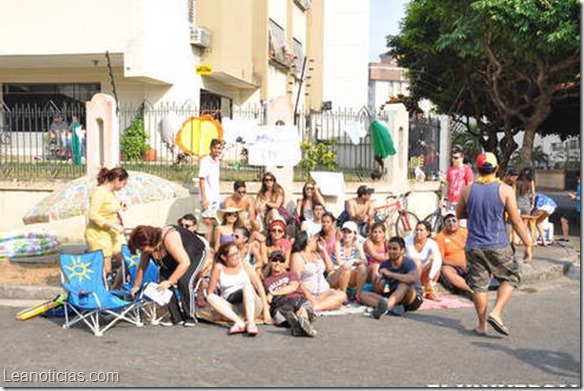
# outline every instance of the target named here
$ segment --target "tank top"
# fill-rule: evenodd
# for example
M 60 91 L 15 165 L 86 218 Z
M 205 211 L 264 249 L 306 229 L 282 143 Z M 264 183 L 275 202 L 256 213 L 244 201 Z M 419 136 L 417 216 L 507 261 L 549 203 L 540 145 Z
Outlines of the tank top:
M 167 234 L 175 230 L 180 234 L 183 246 L 189 257 L 191 265 L 195 264 L 198 271 L 206 255 L 206 247 L 204 242 L 197 235 L 190 231 L 181 227 L 173 225 L 165 234 L 163 238 L 163 243 Z M 161 259 L 159 264 L 162 269 L 167 269 L 172 274 L 178 265 L 178 262 L 168 253 Z M 161 269 L 161 275 L 164 272 Z
M 467 208 L 468 214 L 468 234 L 466 246 L 470 248 L 501 248 L 509 246 L 509 242 L 506 227 L 504 214 L 506 210 L 499 193 L 501 183 L 497 182 L 487 183 L 480 183 L 474 182 L 470 191 Z
M 219 279 L 219 285 L 221 289 L 221 296 L 226 299 L 228 297 L 233 293 L 240 289 L 245 285 L 250 283 L 250 279 L 246 272 L 242 263 L 240 262 L 241 269 L 238 273 L 233 275 L 224 273 L 222 264 Z
M 340 245 L 339 255 L 340 259 L 344 262 L 348 262 L 353 261 L 359 257 L 357 251 L 357 249 L 355 243 L 352 244 L 350 253 L 349 255 L 345 255 L 345 251 L 342 242 Z M 338 260 L 333 256 L 332 258 L 333 262 L 335 264 L 335 268 L 336 270 L 339 266 Z
M 317 297 L 321 295 L 329 289 L 330 287 L 324 276 L 324 272 L 326 269 L 324 261 L 320 258 L 317 259 L 312 262 L 308 262 L 305 258 L 303 254 L 300 253 L 304 261 L 304 265 L 300 277 L 305 286 L 311 294 Z
M 326 250 L 331 258 L 332 257 L 333 257 L 335 242 L 336 244 L 336 230 L 334 230 L 330 240 L 326 243 Z
M 381 255 L 387 254 L 387 242 L 384 241 L 383 249 L 381 249 L 381 250 L 376 247 L 374 247 L 374 250 L 376 254 Z M 379 263 L 373 257 L 366 252 L 365 251 L 365 255 L 368 263 L 366 264 L 370 265 L 375 263 Z

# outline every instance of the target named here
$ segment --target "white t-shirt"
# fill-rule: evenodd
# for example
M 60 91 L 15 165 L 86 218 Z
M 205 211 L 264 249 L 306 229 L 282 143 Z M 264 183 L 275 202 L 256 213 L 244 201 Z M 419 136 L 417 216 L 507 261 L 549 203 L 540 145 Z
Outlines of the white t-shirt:
M 425 268 L 430 261 L 433 256 L 433 261 L 429 275 L 432 280 L 440 271 L 442 264 L 442 257 L 437 243 L 429 237 L 423 249 L 419 253 L 416 249 L 414 245 L 414 236 L 409 236 L 405 238 L 406 252 L 406 256 L 413 259 L 420 259 L 422 262 L 422 268 Z
M 203 178 L 205 181 L 205 186 L 207 201 L 211 205 L 214 201 L 219 206 L 220 200 L 220 159 L 213 160 L 210 156 L 206 156 L 201 160 L 199 170 L 199 178 Z M 201 200 L 201 191 L 199 194 L 199 200 Z

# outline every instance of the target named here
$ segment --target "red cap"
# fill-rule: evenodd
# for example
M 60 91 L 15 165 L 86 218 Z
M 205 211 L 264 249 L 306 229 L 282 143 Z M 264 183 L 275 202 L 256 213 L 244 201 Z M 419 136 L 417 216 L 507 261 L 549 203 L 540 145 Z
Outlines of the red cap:
M 484 153 L 477 156 L 476 163 L 477 168 L 480 170 L 491 168 L 493 169 L 497 167 L 498 164 L 496 156 L 492 153 L 488 152 L 489 153 Z

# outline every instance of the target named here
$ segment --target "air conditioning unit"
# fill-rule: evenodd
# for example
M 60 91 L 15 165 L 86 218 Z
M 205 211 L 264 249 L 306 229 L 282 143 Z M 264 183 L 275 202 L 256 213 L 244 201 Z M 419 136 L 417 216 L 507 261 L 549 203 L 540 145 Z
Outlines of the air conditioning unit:
M 211 48 L 211 32 L 210 32 L 204 28 L 200 27 L 196 27 L 191 29 L 191 43 L 192 45 L 204 48 Z

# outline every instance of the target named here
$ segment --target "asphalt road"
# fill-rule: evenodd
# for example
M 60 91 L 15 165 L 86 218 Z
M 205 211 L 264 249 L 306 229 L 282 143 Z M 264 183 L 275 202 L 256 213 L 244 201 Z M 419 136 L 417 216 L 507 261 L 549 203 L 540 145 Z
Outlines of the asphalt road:
M 475 319 L 473 308 L 417 311 L 401 318 L 385 317 L 378 321 L 362 315 L 320 317 L 315 324 L 319 333 L 315 339 L 290 337 L 286 330 L 262 325 L 260 337 L 228 336 L 225 328 L 203 323 L 194 328 L 167 328 L 147 326 L 141 329 L 119 324 L 99 339 L 82 327 L 65 330 L 60 327 L 62 320 L 37 317 L 24 322 L 15 320 L 16 308 L 0 308 L 2 354 L 0 360 L 0 384 L 5 387 L 19 386 L 132 387 L 421 387 L 430 385 L 501 386 L 526 385 L 581 386 L 580 286 L 579 268 L 570 276 L 537 285 L 530 292 L 518 291 L 512 299 L 504 316 L 512 336 L 501 337 L 491 330 L 489 338 L 472 335 Z M 52 373 L 75 377 L 80 371 L 87 380 L 91 373 L 117 372 L 118 382 L 53 382 L 35 383 L 15 382 L 13 375 L 24 371 Z

